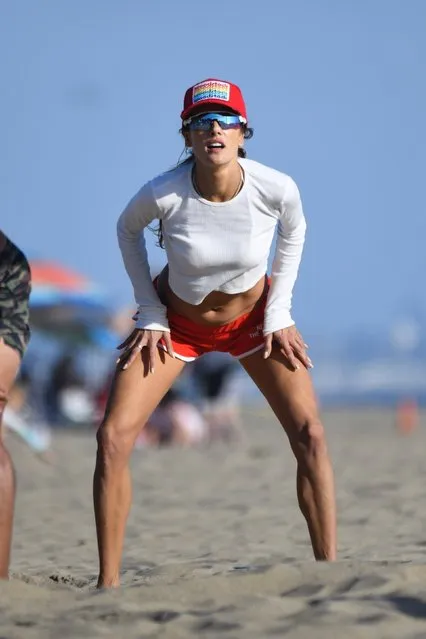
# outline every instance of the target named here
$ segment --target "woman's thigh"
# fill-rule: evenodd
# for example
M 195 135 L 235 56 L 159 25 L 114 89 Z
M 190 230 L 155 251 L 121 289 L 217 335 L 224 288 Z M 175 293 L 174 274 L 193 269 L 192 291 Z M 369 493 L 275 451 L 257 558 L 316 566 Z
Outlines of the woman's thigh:
M 308 421 L 318 420 L 318 406 L 310 374 L 306 368 L 302 366 L 296 371 L 290 369 L 284 357 L 277 347 L 275 348 L 269 358 L 264 359 L 262 349 L 239 361 L 253 380 L 266 399 L 290 438 L 298 433 L 295 432 L 304 427 Z
M 171 357 L 159 348 L 156 352 L 155 373 L 149 373 L 148 351 L 144 348 L 138 358 L 125 370 L 117 367 L 108 399 L 103 425 L 110 428 L 124 436 L 128 435 L 135 438 L 163 397 L 184 368 L 185 362 Z

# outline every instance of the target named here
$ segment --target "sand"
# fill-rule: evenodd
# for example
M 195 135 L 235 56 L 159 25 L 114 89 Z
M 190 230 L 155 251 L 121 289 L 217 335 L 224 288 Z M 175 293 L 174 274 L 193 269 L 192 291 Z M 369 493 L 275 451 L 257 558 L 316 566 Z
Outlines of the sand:
M 426 635 L 426 419 L 412 435 L 404 436 L 395 431 L 393 413 L 380 411 L 332 412 L 324 414 L 336 475 L 339 522 L 339 561 L 333 564 L 314 563 L 304 521 L 298 510 L 295 492 L 295 464 L 280 426 L 264 407 L 247 411 L 244 443 L 231 447 L 221 445 L 199 450 L 148 450 L 135 452 L 132 461 L 134 501 L 128 527 L 123 566 L 123 587 L 117 592 L 96 592 L 97 557 L 91 490 L 95 445 L 93 433 L 58 432 L 55 436 L 56 465 L 48 466 L 39 461 L 20 443 L 9 438 L 19 480 L 11 581 L 0 583 L 0 639 L 70 637 L 181 638 L 201 637 L 242 638 L 372 638 L 425 639 Z

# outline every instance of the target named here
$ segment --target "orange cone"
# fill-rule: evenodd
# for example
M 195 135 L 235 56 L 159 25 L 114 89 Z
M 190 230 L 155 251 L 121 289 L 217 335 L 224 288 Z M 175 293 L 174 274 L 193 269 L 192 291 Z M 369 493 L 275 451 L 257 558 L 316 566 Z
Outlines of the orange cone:
M 419 409 L 416 400 L 404 400 L 397 405 L 396 422 L 397 429 L 400 433 L 405 435 L 410 434 L 416 430 L 419 424 Z

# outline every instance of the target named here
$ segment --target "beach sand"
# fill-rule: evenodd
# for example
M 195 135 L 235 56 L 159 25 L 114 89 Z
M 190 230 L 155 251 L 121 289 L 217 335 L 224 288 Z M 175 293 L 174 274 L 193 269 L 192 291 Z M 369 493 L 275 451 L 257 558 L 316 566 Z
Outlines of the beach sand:
M 332 564 L 314 562 L 304 521 L 298 509 L 295 490 L 295 463 L 279 424 L 266 407 L 246 411 L 244 442 L 232 446 L 220 445 L 198 450 L 137 450 L 132 459 L 134 491 L 123 560 L 123 587 L 117 591 L 96 592 L 97 554 L 91 488 L 95 449 L 94 433 L 57 432 L 54 441 L 56 464 L 49 466 L 37 459 L 19 442 L 8 436 L 19 479 L 11 580 L 0 584 L 0 639 L 69 637 L 163 638 L 220 637 L 224 639 L 295 638 L 323 639 L 382 638 L 426 639 L 426 421 L 423 416 L 419 429 L 407 437 L 396 432 L 392 411 L 334 411 L 323 413 L 336 476 L 339 528 L 339 560 Z

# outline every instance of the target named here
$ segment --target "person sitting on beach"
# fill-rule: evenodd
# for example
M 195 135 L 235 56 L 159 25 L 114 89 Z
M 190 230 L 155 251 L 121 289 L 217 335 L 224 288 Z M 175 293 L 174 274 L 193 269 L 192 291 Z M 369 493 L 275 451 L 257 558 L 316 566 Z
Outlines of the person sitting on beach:
M 319 560 L 334 560 L 336 556 L 335 503 L 333 473 L 309 371 L 311 364 L 304 341 L 291 316 L 291 300 L 303 249 L 306 225 L 298 188 L 288 175 L 246 158 L 244 142 L 253 135 L 247 124 L 246 106 L 239 87 L 227 81 L 208 79 L 188 89 L 185 95 L 181 130 L 190 156 L 173 169 L 146 183 L 128 204 L 118 220 L 118 239 L 126 270 L 132 282 L 138 309 L 135 328 L 123 343 L 105 414 L 97 433 L 98 444 L 94 480 L 94 503 L 100 567 L 97 587 L 118 587 L 125 528 L 131 501 L 130 455 L 141 428 L 187 363 L 211 351 L 227 352 L 237 359 L 264 395 L 287 435 L 297 462 L 297 492 L 300 508 L 306 519 L 315 558 Z M 151 280 L 143 232 L 155 219 L 159 221 L 159 242 L 166 249 L 168 264 L 155 280 Z M 278 236 L 271 278 L 265 274 L 276 227 Z
M 170 388 L 161 400 L 156 408 L 144 425 L 136 441 L 136 448 L 142 448 L 149 446 L 159 447 L 172 446 L 178 446 L 183 447 L 198 446 L 208 441 L 209 434 L 208 425 L 199 409 L 184 397 L 178 390 Z
M 241 393 L 238 382 L 240 367 L 237 360 L 225 353 L 214 351 L 196 359 L 192 366 L 192 381 L 200 401 L 200 409 L 209 426 L 209 442 L 219 441 L 234 442 L 240 440 L 241 436 L 240 395 Z
M 2 425 L 3 417 L 9 394 L 19 370 L 20 364 L 30 337 L 28 305 L 31 285 L 30 267 L 24 254 L 0 231 L 0 578 L 8 579 L 12 536 L 15 495 L 15 477 L 12 461 L 3 439 Z

